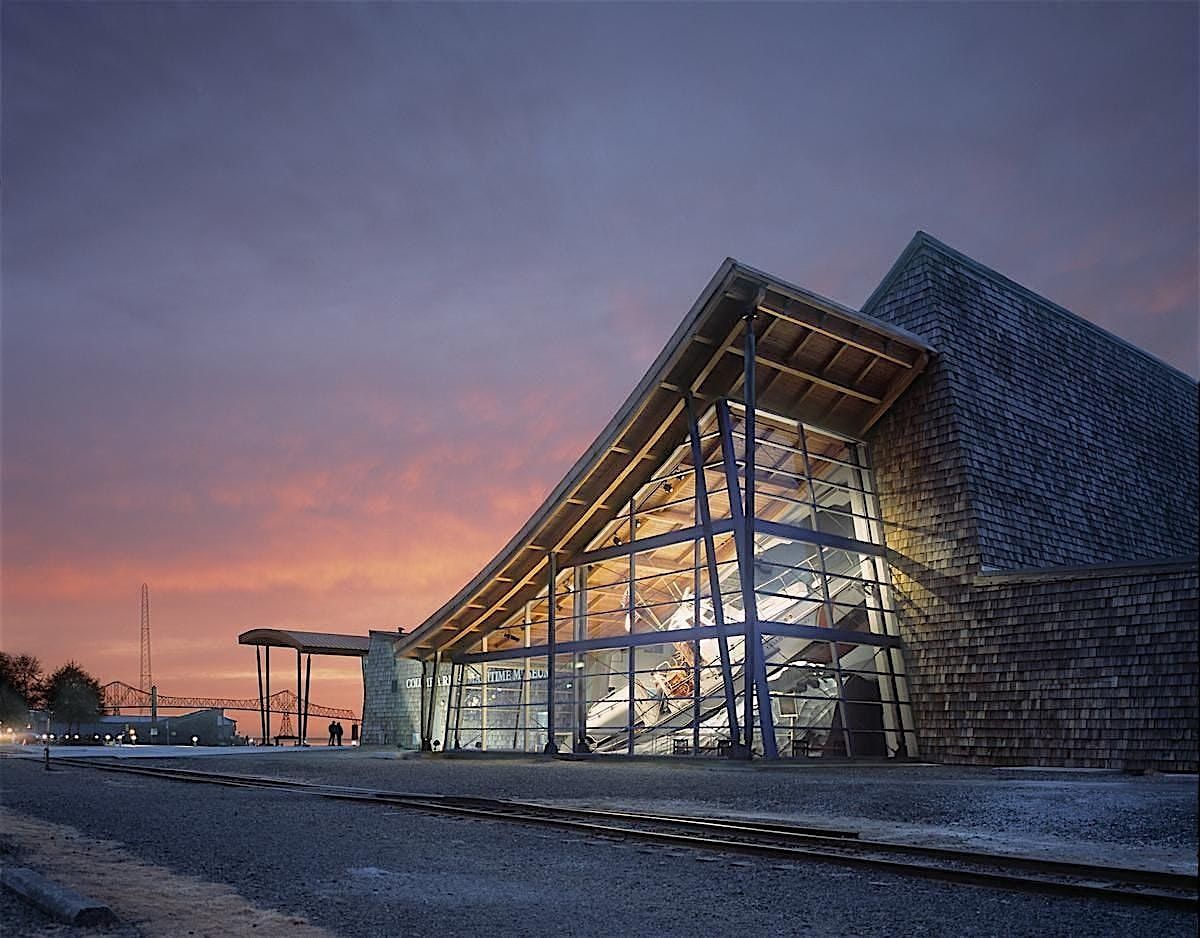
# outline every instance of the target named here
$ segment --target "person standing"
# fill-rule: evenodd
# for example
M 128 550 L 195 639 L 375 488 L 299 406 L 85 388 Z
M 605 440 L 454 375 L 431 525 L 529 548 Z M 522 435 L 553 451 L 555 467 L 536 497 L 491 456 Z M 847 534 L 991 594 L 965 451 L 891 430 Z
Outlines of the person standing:
M 329 735 L 327 746 L 333 746 L 337 735 L 337 724 L 332 720 L 328 727 Z
M 340 722 L 335 722 L 335 740 L 338 747 L 342 747 L 343 728 Z

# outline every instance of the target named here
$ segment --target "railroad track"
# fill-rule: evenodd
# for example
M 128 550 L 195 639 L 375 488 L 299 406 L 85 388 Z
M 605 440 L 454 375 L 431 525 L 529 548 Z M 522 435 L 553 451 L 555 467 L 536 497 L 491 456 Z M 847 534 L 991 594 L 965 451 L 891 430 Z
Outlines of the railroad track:
M 464 817 L 565 829 L 608 840 L 634 840 L 661 845 L 802 862 L 819 862 L 978 886 L 1117 901 L 1197 911 L 1198 875 L 1126 868 L 864 839 L 857 831 L 727 817 L 706 818 L 641 812 L 552 806 L 530 802 L 378 790 L 316 784 L 292 780 L 60 756 L 53 764 L 186 782 L 269 790 Z

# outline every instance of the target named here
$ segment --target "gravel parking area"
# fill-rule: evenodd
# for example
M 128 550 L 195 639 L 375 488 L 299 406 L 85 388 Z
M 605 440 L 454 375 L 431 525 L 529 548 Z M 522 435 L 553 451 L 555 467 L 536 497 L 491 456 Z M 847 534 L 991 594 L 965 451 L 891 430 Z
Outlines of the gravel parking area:
M 254 907 L 301 917 L 314 927 L 345 936 L 505 933 L 521 935 L 720 934 L 891 935 L 1195 935 L 1195 914 L 943 884 L 814 864 L 776 863 L 602 840 L 567 833 L 333 802 L 285 793 L 185 784 L 63 767 L 47 774 L 35 763 L 8 759 L 1 762 L 4 806 L 18 814 L 72 827 L 88 837 L 114 841 L 149 865 L 234 890 Z M 1018 821 L 1027 832 L 1064 837 L 1076 829 L 1098 841 L 1195 850 L 1195 779 L 972 772 L 920 768 L 764 770 L 651 764 L 379 758 L 366 751 L 176 760 L 172 764 L 389 789 L 573 801 L 608 801 L 795 814 L 862 818 L 1003 829 Z

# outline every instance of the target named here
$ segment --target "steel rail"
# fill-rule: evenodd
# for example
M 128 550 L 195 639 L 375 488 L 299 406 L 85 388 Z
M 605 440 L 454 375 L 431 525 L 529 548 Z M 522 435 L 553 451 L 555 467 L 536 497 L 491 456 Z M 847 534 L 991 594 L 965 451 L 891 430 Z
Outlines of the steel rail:
M 572 830 L 607 839 L 633 839 L 705 850 L 844 865 L 918 877 L 996 888 L 1138 903 L 1195 911 L 1198 907 L 1196 874 L 1109 867 L 1065 861 L 862 839 L 857 832 L 738 818 L 705 818 L 586 808 L 566 808 L 529 802 L 325 785 L 295 780 L 62 757 L 55 764 L 197 783 L 307 794 L 332 799 L 513 823 L 533 824 Z M 959 864 L 950 866 L 888 858 L 888 854 Z M 1037 875 L 1018 875 L 1014 869 Z

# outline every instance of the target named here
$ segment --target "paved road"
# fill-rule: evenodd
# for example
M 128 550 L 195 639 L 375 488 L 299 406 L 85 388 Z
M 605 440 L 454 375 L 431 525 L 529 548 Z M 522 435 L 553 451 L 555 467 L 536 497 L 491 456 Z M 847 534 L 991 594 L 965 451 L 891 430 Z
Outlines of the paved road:
M 233 890 L 253 908 L 279 911 L 332 933 L 347 936 L 464 934 L 675 935 L 1039 935 L 1195 935 L 1197 916 L 1099 902 L 1036 896 L 919 881 L 817 865 L 769 863 L 612 842 L 491 822 L 428 816 L 278 793 L 191 785 L 66 768 L 47 774 L 35 764 L 5 760 L 0 767 L 4 805 L 19 815 L 75 829 L 86 838 L 116 841 L 151 869 Z M 1113 824 L 1126 841 L 1162 845 L 1194 843 L 1195 782 L 1146 781 L 1144 787 L 1104 776 L 1019 778 L 1005 795 L 1006 782 L 984 773 L 903 770 L 798 772 L 677 769 L 662 766 L 381 760 L 348 753 L 230 760 L 233 770 L 402 789 L 587 799 L 664 799 L 742 808 L 761 802 L 773 810 L 805 804 L 807 813 L 823 805 L 845 806 L 848 791 L 856 813 L 1002 825 L 987 807 L 1032 797 L 1039 807 L 1027 816 L 1039 831 L 1061 830 L 1096 807 L 1095 825 Z M 1182 832 L 1176 827 L 1189 812 L 1194 821 Z M 223 763 L 207 758 L 201 767 L 214 770 Z M 1145 817 L 1126 817 L 1137 804 Z

